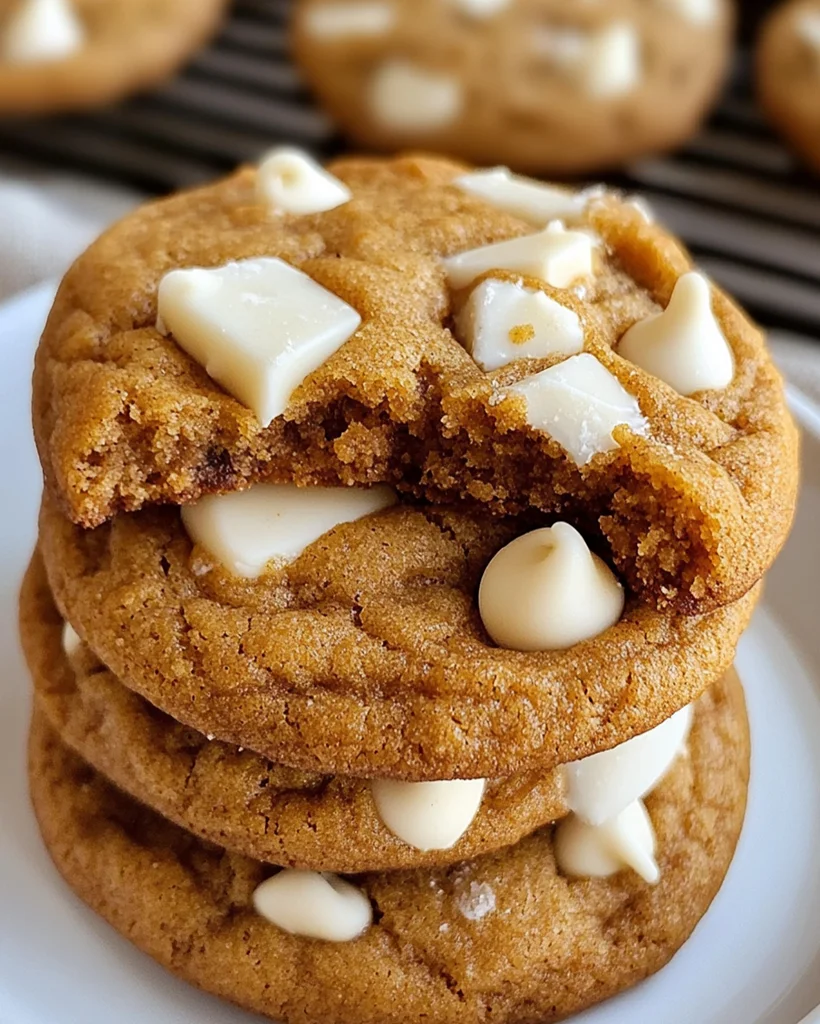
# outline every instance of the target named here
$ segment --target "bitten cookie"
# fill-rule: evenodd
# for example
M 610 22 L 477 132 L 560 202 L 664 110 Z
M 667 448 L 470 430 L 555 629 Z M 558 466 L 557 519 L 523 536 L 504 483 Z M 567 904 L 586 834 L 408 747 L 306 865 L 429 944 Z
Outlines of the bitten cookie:
M 228 0 L 16 0 L 0 0 L 0 114 L 39 114 L 106 105 L 168 77 L 216 31 Z
M 348 136 L 366 149 L 395 150 L 411 146 L 445 153 L 482 164 L 503 164 L 532 172 L 559 174 L 587 172 L 616 166 L 644 154 L 673 148 L 693 135 L 715 97 L 727 67 L 734 13 L 729 0 L 617 0 L 605 3 L 570 4 L 560 0 L 303 0 L 294 8 L 293 41 L 297 61 L 321 103 Z
M 254 577 L 238 576 L 187 534 L 178 509 L 150 509 L 117 518 L 92 531 L 73 526 L 47 497 L 41 511 L 40 547 L 56 603 L 62 614 L 120 681 L 181 722 L 282 763 L 324 773 L 419 780 L 501 777 L 535 769 L 544 770 L 615 745 L 655 726 L 692 701 L 727 670 L 760 591 L 756 587 L 740 601 L 700 617 L 657 612 L 629 595 L 583 638 L 569 636 L 565 645 L 525 644 L 502 634 L 525 623 L 529 537 L 519 521 L 445 508 L 397 506 L 329 527 L 290 560 L 267 562 Z M 540 620 L 583 614 L 599 599 L 598 572 L 613 576 L 603 563 L 592 561 L 582 538 L 568 527 L 563 538 L 549 534 L 531 564 L 553 574 L 552 596 L 541 589 Z M 510 618 L 498 618 L 490 598 L 493 588 L 504 602 L 504 551 Z M 242 522 L 225 516 L 227 543 L 243 532 Z M 487 634 L 492 620 L 498 643 Z M 253 498 L 253 490 L 230 500 Z
M 284 866 L 349 873 L 455 863 L 515 843 L 544 824 L 560 818 L 568 811 L 559 770 L 488 780 L 483 788 L 473 782 L 453 784 L 460 789 L 450 801 L 449 821 L 432 821 L 437 808 L 428 805 L 421 826 L 427 825 L 420 843 L 437 842 L 444 848 L 421 849 L 391 832 L 380 816 L 381 802 L 389 798 L 367 780 L 300 772 L 182 726 L 122 685 L 65 626 L 53 603 L 39 556 L 35 556 L 24 582 L 20 602 L 21 638 L 34 683 L 38 706 L 65 743 L 125 791 L 199 837 L 260 860 Z
M 696 714 L 688 752 L 646 801 L 655 837 L 659 882 L 651 886 L 630 869 L 602 878 L 572 880 L 557 871 L 552 829 L 545 829 L 508 850 L 446 869 L 357 876 L 349 880 L 312 878 L 292 881 L 309 889 L 312 914 L 302 900 L 287 907 L 289 935 L 267 917 L 279 906 L 259 885 L 271 876 L 270 868 L 198 840 L 124 796 L 60 743 L 41 717 L 34 720 L 30 746 L 30 777 L 33 801 L 45 842 L 61 874 L 84 901 L 169 970 L 202 988 L 288 1024 L 398 1024 L 430 1018 L 444 1024 L 486 1021 L 490 1009 L 498 1024 L 556 1020 L 622 991 L 665 965 L 691 933 L 719 889 L 731 861 L 743 819 L 749 770 L 748 729 L 739 685 L 717 686 Z M 311 929 L 337 941 L 322 941 L 297 934 L 308 912 Z
M 38 351 L 34 379 L 34 427 L 48 487 L 69 517 L 89 528 L 118 513 L 156 502 L 187 503 L 208 492 L 238 490 L 261 478 L 313 485 L 388 483 L 435 502 L 469 499 L 499 513 L 539 512 L 562 516 L 603 541 L 621 577 L 650 603 L 697 614 L 739 599 L 760 579 L 782 544 L 793 516 L 797 479 L 797 442 L 779 378 L 760 333 L 728 298 L 697 272 L 677 242 L 633 207 L 610 196 L 570 193 L 496 172 L 472 173 L 450 162 L 417 158 L 340 161 L 327 173 L 296 153 L 280 153 L 215 185 L 145 206 L 105 234 L 70 270 L 59 291 Z
M 803 158 L 816 170 L 820 170 L 820 2 L 816 0 L 789 0 L 777 6 L 762 26 L 756 57 L 757 86 L 761 103 L 773 123 Z

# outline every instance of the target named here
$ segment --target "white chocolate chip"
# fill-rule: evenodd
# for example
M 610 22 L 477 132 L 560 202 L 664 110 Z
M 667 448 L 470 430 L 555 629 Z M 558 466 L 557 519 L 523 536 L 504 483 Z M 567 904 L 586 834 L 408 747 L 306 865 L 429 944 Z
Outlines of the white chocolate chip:
M 719 11 L 719 0 L 657 0 L 661 5 L 694 24 L 703 25 L 712 23 L 717 19 Z
M 307 154 L 300 150 L 282 146 L 272 151 L 261 160 L 257 173 L 257 195 L 260 201 L 269 205 L 273 211 L 302 215 L 328 211 L 346 203 L 352 198 L 352 194 L 346 186 L 323 168 Z
M 800 39 L 820 54 L 820 11 L 812 10 L 805 10 L 799 13 L 796 23 L 797 33 Z
M 22 64 L 64 59 L 75 53 L 83 46 L 85 39 L 85 30 L 70 0 L 25 0 L 22 4 L 13 11 L 6 24 L 0 40 L 0 59 L 8 63 Z
M 536 45 L 540 53 L 556 67 L 578 83 L 588 94 L 600 98 L 612 98 L 631 92 L 639 83 L 642 73 L 641 45 L 636 27 L 628 22 L 614 22 L 596 31 L 587 33 L 578 30 L 550 29 L 536 38 Z
M 365 489 L 341 487 L 334 488 L 318 487 L 299 488 L 293 485 L 260 483 L 245 491 L 205 496 L 194 504 L 183 507 L 181 512 L 183 523 L 191 539 L 202 546 L 230 572 L 243 578 L 257 578 L 271 560 L 291 561 L 299 556 L 306 547 L 340 524 L 357 520 L 395 504 L 395 493 L 385 485 Z
M 615 818 L 603 825 L 591 826 L 573 814 L 562 820 L 556 828 L 554 842 L 556 862 L 560 870 L 570 876 L 592 878 L 608 877 L 626 868 L 633 868 L 648 884 L 655 884 L 661 876 L 655 858 L 656 839 L 650 818 L 642 802 L 636 800 Z
M 525 399 L 527 422 L 534 429 L 548 434 L 563 447 L 578 466 L 586 465 L 595 455 L 616 449 L 618 445 L 613 436 L 614 428 L 624 424 L 636 435 L 648 434 L 648 424 L 641 412 L 636 399 L 626 391 L 617 379 L 590 353 L 581 353 L 537 374 L 528 377 L 504 390 L 503 395 L 520 395 Z
M 587 232 L 567 231 L 561 222 L 555 220 L 544 231 L 488 245 L 446 258 L 443 262 L 451 288 L 463 288 L 478 277 L 491 270 L 507 270 L 538 278 L 557 288 L 567 288 L 577 279 L 592 274 L 594 241 Z
M 407 61 L 396 60 L 387 62 L 378 68 L 372 79 L 370 101 L 373 117 L 382 125 L 391 130 L 408 134 L 421 133 L 443 129 L 454 122 L 462 110 L 464 99 L 461 83 L 451 74 L 429 70 Z
M 569 224 L 580 219 L 588 200 L 588 194 L 550 185 L 518 175 L 514 175 L 505 167 L 472 172 L 455 178 L 453 184 L 464 191 L 481 198 L 497 208 L 529 222 L 538 227 L 544 227 L 558 217 Z
M 485 786 L 484 779 L 422 782 L 417 783 L 380 779 L 371 781 L 371 790 L 379 816 L 389 830 L 400 839 L 421 851 L 450 849 L 468 830 L 480 807 Z
M 507 649 L 522 651 L 562 650 L 598 635 L 619 621 L 624 607 L 624 592 L 611 570 L 590 551 L 582 536 L 569 524 L 560 521 L 549 528 L 539 529 L 520 536 L 499 551 L 485 569 L 479 588 L 479 609 L 485 629 L 496 644 Z
M 568 807 L 581 819 L 591 825 L 600 825 L 616 817 L 629 805 L 649 793 L 664 776 L 685 747 L 693 716 L 692 707 L 687 706 L 656 727 L 615 747 L 564 766 L 564 774 Z
M 68 621 L 64 621 L 62 632 L 62 648 L 65 655 L 70 658 L 78 652 L 83 642 L 80 637 Z
M 384 35 L 391 30 L 395 22 L 395 11 L 392 4 L 387 2 L 359 0 L 359 2 L 318 4 L 308 8 L 305 17 L 306 31 L 315 38 L 331 40 L 353 37 L 376 37 Z
M 463 13 L 471 17 L 478 18 L 483 18 L 490 17 L 498 13 L 510 4 L 512 0 L 452 0 L 456 7 Z
M 362 935 L 372 923 L 372 908 L 366 893 L 332 873 L 283 869 L 260 884 L 253 893 L 253 904 L 256 912 L 282 930 L 295 935 L 332 942 L 352 941 Z
M 362 321 L 356 310 L 303 273 L 280 259 L 261 257 L 234 262 L 214 269 L 193 268 L 173 271 L 164 276 L 159 286 L 157 330 L 172 334 L 179 345 L 204 367 L 207 373 L 253 412 L 264 428 L 285 411 L 294 390 L 348 340 Z
M 456 321 L 457 337 L 484 371 L 492 371 L 513 361 L 528 358 L 542 358 L 552 355 L 569 355 L 582 351 L 585 334 L 577 314 L 540 291 L 526 288 L 522 284 L 488 278 L 474 289 Z
M 678 279 L 666 310 L 636 323 L 622 337 L 617 349 L 619 355 L 667 383 L 682 395 L 689 396 L 699 391 L 726 388 L 734 377 L 734 358 L 711 308 L 711 292 L 708 280 L 701 273 L 689 272 Z

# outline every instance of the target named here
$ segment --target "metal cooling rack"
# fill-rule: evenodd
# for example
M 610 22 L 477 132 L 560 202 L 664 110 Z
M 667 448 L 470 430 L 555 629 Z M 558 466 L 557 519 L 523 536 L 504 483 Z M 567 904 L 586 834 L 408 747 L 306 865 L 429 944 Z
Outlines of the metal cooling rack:
M 101 113 L 44 120 L 0 122 L 0 153 L 99 175 L 155 193 L 204 182 L 286 140 L 325 155 L 342 148 L 329 122 L 314 106 L 288 59 L 286 29 L 290 0 L 237 0 L 221 35 L 211 47 L 197 56 L 182 75 L 157 91 Z M 720 105 L 701 134 L 674 157 L 642 160 L 613 183 L 644 192 L 662 220 L 685 239 L 705 269 L 746 304 L 762 323 L 820 337 L 820 184 L 800 168 L 766 125 L 753 102 L 748 54 L 742 54 Z

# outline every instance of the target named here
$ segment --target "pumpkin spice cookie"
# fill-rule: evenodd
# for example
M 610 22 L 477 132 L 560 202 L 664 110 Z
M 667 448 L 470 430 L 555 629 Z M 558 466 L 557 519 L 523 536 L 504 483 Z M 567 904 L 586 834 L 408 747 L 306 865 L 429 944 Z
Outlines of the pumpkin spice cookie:
M 701 617 L 658 612 L 624 593 L 608 566 L 591 555 L 582 536 L 566 524 L 531 531 L 516 520 L 439 507 L 382 507 L 351 521 L 323 522 L 288 555 L 276 536 L 267 550 L 254 542 L 276 518 L 289 545 L 295 528 L 333 498 L 350 499 L 349 489 L 321 492 L 259 485 L 246 492 L 207 499 L 190 509 L 157 508 L 119 517 L 91 532 L 72 525 L 46 497 L 41 512 L 40 545 L 52 592 L 61 613 L 121 682 L 182 723 L 287 765 L 321 773 L 408 779 L 497 778 L 558 765 L 609 748 L 657 725 L 697 697 L 727 670 L 758 596 L 758 586 L 738 602 Z M 281 493 L 298 504 L 288 513 Z
M 630 205 L 608 196 L 570 193 L 492 172 L 471 173 L 454 163 L 421 158 L 341 161 L 327 172 L 287 151 L 216 184 L 146 206 L 110 230 L 74 265 L 61 286 L 36 357 L 33 423 L 48 486 L 70 518 L 87 527 L 154 502 L 188 503 L 207 493 L 240 489 L 261 478 L 311 485 L 387 483 L 437 503 L 470 498 L 497 513 L 542 512 L 563 517 L 601 540 L 626 584 L 655 605 L 697 614 L 738 599 L 756 583 L 778 552 L 793 516 L 797 478 L 796 433 L 762 336 L 728 298 L 696 272 L 677 242 Z
M 427 789 L 427 806 L 404 829 L 391 813 L 391 803 L 403 795 L 391 792 L 389 784 L 292 770 L 184 727 L 123 686 L 65 626 L 51 599 L 40 558 L 36 554 L 23 583 L 20 606 L 22 643 L 33 678 L 38 707 L 64 742 L 121 788 L 196 835 L 246 855 L 278 865 L 349 873 L 455 863 L 511 844 L 568 812 L 559 771 L 531 773 L 506 779 L 446 784 L 435 793 L 446 821 L 440 822 Z M 409 840 L 392 833 L 380 814 L 406 835 Z
M 302 0 L 295 7 L 292 37 L 297 61 L 323 107 L 351 139 L 367 149 L 396 150 L 411 146 L 449 154 L 481 164 L 505 164 L 520 170 L 560 175 L 612 168 L 645 154 L 674 148 L 692 136 L 715 98 L 728 66 L 734 16 L 731 0 L 610 0 L 606 3 L 569 4 L 560 0 Z
M 24 0 L 0 0 L 0 114 L 42 114 L 106 105 L 166 79 L 205 43 L 219 26 L 228 0 Z
M 175 974 L 211 992 L 288 1024 L 399 1024 L 428 1017 L 454 1024 L 486 1020 L 489 1006 L 500 1024 L 556 1020 L 622 991 L 663 967 L 690 935 L 717 892 L 729 867 L 743 819 L 749 768 L 748 729 L 740 686 L 734 682 L 716 687 L 696 710 L 687 753 L 648 797 L 638 828 L 625 828 L 621 842 L 597 850 L 587 837 L 547 828 L 507 850 L 450 868 L 360 875 L 349 879 L 315 873 L 279 871 L 197 839 L 119 792 L 60 743 L 41 717 L 34 718 L 30 747 L 30 779 L 34 805 L 46 845 L 60 872 L 79 896 L 133 942 Z M 568 875 L 583 858 L 587 878 Z M 648 862 L 638 857 L 643 841 Z
M 820 3 L 815 0 L 789 0 L 776 6 L 762 27 L 756 55 L 757 88 L 762 105 L 775 126 L 814 169 L 820 171 Z

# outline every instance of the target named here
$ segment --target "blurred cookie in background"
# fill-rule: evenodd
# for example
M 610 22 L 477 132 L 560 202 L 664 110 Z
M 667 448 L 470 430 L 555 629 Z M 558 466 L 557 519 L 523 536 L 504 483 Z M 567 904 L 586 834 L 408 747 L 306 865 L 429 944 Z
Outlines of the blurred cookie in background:
M 815 170 L 820 171 L 820 0 L 791 0 L 776 7 L 763 26 L 756 56 L 757 87 L 761 103 L 774 125 L 797 151 Z
M 0 114 L 38 114 L 102 106 L 167 78 L 210 38 L 218 28 L 229 0 L 0 0 Z
M 299 0 L 294 10 L 293 41 L 296 59 L 323 106 L 349 137 L 361 145 L 385 151 L 415 147 L 442 152 L 481 164 L 503 163 L 520 170 L 557 174 L 582 173 L 616 167 L 643 154 L 671 149 L 692 136 L 721 86 L 730 55 L 734 14 L 730 0 L 593 0 L 584 3 L 552 0 Z

